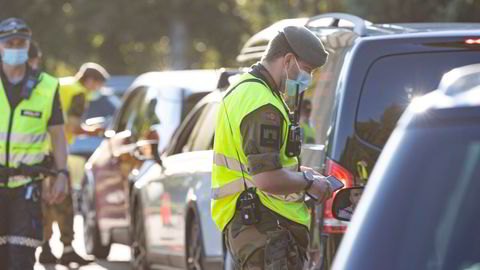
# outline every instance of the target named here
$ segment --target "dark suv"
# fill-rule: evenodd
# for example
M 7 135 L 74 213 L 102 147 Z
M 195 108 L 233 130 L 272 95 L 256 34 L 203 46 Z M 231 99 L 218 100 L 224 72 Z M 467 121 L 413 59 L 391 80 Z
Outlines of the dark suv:
M 407 269 L 411 270 L 422 269 L 479 269 L 480 265 L 480 217 L 478 213 L 480 180 L 480 63 L 456 69 L 446 74 L 440 85 L 440 89 L 415 100 L 404 113 L 381 155 L 355 212 L 351 224 L 335 258 L 333 269 L 369 269 Z M 349 198 L 353 204 L 353 192 L 362 188 L 349 189 L 339 191 L 334 202 L 333 212 L 339 214 L 349 203 L 342 202 L 341 198 Z
M 449 23 L 374 24 L 353 15 L 338 13 L 332 13 L 313 17 L 307 20 L 301 19 L 289 21 L 296 25 L 304 25 L 318 35 L 329 52 L 329 58 L 325 66 L 316 72 L 314 86 L 305 94 L 305 98 L 311 101 L 312 107 L 309 123 L 315 131 L 313 143 L 304 145 L 302 153 L 302 163 L 343 180 L 347 187 L 366 185 L 370 173 L 385 143 L 407 105 L 415 98 L 435 89 L 443 74 L 453 68 L 469 64 L 480 62 L 480 24 Z M 335 252 L 348 224 L 333 218 L 331 211 L 331 199 L 322 206 L 314 210 L 312 229 L 311 262 L 310 268 L 329 268 Z M 237 59 L 242 60 L 254 60 L 277 31 L 262 31 L 250 39 Z M 269 28 L 278 28 L 286 23 Z

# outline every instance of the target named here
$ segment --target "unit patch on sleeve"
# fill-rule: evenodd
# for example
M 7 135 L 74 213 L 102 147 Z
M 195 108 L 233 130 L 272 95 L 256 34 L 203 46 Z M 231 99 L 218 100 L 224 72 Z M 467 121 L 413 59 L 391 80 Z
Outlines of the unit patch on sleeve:
M 42 112 L 30 110 L 24 109 L 21 110 L 21 115 L 24 116 L 36 118 L 41 118 L 42 116 Z
M 267 147 L 278 147 L 280 144 L 280 127 L 271 125 L 260 124 L 260 146 Z

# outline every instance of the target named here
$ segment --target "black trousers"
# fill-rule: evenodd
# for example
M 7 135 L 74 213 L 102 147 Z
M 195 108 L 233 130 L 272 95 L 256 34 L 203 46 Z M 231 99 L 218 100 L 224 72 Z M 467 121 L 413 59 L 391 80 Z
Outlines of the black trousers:
M 32 183 L 27 185 L 16 188 L 0 188 L 0 270 L 21 270 L 33 269 L 35 261 L 35 249 L 42 244 L 43 236 L 43 224 L 41 202 L 41 183 Z

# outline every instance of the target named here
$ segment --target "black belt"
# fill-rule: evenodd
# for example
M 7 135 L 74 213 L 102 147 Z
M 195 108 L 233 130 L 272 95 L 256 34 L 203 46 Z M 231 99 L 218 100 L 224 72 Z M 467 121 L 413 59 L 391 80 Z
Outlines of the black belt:
M 0 176 L 5 177 L 7 181 L 1 181 L 4 182 L 8 182 L 8 177 L 19 176 L 24 176 L 36 178 L 38 177 L 55 176 L 57 175 L 57 172 L 40 165 L 31 165 L 19 164 L 21 165 L 17 168 L 11 168 L 0 166 Z

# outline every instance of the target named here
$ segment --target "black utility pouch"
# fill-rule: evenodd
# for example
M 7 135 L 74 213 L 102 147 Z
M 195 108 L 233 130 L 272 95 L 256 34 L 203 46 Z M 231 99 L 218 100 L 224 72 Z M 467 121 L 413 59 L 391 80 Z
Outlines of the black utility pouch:
M 239 197 L 238 202 L 237 208 L 240 212 L 241 219 L 244 225 L 252 225 L 257 224 L 260 220 L 260 214 L 259 209 L 260 205 L 260 201 L 256 192 L 254 188 L 249 188 L 241 193 Z
M 297 157 L 300 155 L 301 151 L 301 147 L 303 139 L 303 130 L 300 126 L 296 125 L 290 125 L 289 127 L 287 141 L 285 152 L 287 152 L 285 154 L 289 157 Z

